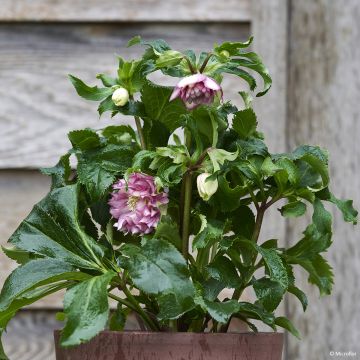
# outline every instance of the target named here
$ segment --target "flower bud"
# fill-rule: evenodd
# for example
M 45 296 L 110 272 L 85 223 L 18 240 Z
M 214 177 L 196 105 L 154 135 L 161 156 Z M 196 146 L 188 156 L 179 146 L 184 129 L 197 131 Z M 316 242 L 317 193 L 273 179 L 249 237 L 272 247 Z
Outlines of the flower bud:
M 217 191 L 218 187 L 218 183 L 217 179 L 213 180 L 206 180 L 213 174 L 207 173 L 201 173 L 197 178 L 197 186 L 198 192 L 200 196 L 203 200 L 208 201 L 215 192 Z
M 221 55 L 227 58 L 231 57 L 230 56 L 230 53 L 226 50 L 222 50 L 220 53 Z
M 129 95 L 128 91 L 124 88 L 117 88 L 112 95 L 112 100 L 116 106 L 123 106 L 127 103 L 129 99 Z

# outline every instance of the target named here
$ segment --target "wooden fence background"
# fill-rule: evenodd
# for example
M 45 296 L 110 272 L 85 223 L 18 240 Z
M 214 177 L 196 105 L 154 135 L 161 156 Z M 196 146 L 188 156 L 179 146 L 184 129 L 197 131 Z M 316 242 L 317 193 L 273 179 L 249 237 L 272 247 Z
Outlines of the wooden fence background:
M 38 167 L 52 165 L 67 148 L 66 134 L 70 129 L 88 126 L 101 127 L 116 120 L 98 120 L 94 106 L 78 98 L 65 75 L 71 73 L 91 82 L 97 72 L 112 72 L 116 67 L 114 54 L 136 56 L 138 49 L 124 49 L 127 40 L 138 33 L 145 38 L 163 38 L 179 49 L 195 46 L 196 49 L 209 49 L 215 41 L 246 39 L 251 34 L 255 35 L 254 49 L 262 55 L 274 79 L 273 87 L 268 95 L 257 100 L 256 107 L 262 128 L 272 151 L 285 151 L 303 143 L 315 143 L 330 149 L 333 184 L 338 196 L 355 198 L 355 204 L 360 205 L 360 104 L 360 2 L 356 0 L 229 0 L 225 2 L 217 0 L 179 0 L 175 2 L 163 0 L 2 0 L 0 6 L 0 240 L 3 245 L 21 220 L 48 190 L 49 180 L 37 172 Z M 334 213 L 334 245 L 328 255 L 336 274 L 334 296 L 320 299 L 316 289 L 308 287 L 305 274 L 299 274 L 299 284 L 310 293 L 310 305 L 305 315 L 294 298 L 287 298 L 283 310 L 301 330 L 304 339 L 300 342 L 288 336 L 283 359 L 294 360 L 330 359 L 329 351 L 354 351 L 360 358 L 360 309 L 357 303 L 360 296 L 360 274 L 359 229 L 343 224 L 338 213 Z M 61 305 L 61 299 L 57 296 L 45 300 L 20 313 L 10 325 L 5 341 L 11 360 L 54 360 L 51 339 L 51 329 L 59 325 L 54 320 L 54 313 Z M 279 237 L 285 244 L 289 244 L 299 237 L 305 225 L 293 221 L 283 222 L 275 210 L 267 220 L 264 236 Z M 13 267 L 0 253 L 0 284 Z M 225 92 L 233 90 L 236 79 L 230 78 L 225 80 Z

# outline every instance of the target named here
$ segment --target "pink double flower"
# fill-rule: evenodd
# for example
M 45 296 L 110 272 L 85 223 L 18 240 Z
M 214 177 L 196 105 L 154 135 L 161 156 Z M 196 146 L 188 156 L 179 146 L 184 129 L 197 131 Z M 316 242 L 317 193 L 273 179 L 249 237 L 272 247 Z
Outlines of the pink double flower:
M 220 85 L 213 79 L 205 75 L 200 73 L 191 75 L 181 79 L 174 89 L 172 95 L 171 93 L 170 102 L 176 98 L 180 97 L 184 103 L 187 109 L 191 110 L 202 104 L 209 104 L 213 102 L 215 96 L 219 91 L 222 96 L 222 90 Z
M 118 221 L 114 225 L 118 230 L 126 233 L 142 235 L 151 233 L 156 228 L 161 216 L 161 207 L 168 203 L 168 196 L 166 192 L 158 192 L 153 177 L 142 173 L 132 173 L 129 178 L 127 183 L 123 178 L 113 185 L 114 190 L 109 201 L 111 215 Z

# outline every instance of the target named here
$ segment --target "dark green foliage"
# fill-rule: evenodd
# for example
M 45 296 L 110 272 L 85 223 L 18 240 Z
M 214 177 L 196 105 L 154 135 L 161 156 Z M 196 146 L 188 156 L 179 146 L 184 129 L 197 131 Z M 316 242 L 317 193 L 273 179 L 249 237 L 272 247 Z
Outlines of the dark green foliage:
M 263 79 L 263 87 L 255 96 L 263 96 L 271 86 L 271 79 L 260 57 L 247 49 L 252 42 L 227 42 L 215 46 L 211 53 L 173 50 L 164 40 L 146 41 L 137 36 L 129 41 L 128 46 L 143 45 L 147 48 L 141 58 L 127 61 L 119 57 L 116 78 L 100 73 L 97 77 L 102 87 L 88 85 L 70 74 L 70 79 L 79 95 L 88 100 L 97 101 L 99 114 L 122 115 L 110 126 L 96 130 L 87 128 L 71 131 L 68 135 L 71 147 L 55 166 L 42 169 L 52 180 L 51 190 L 33 209 L 10 238 L 10 247 L 4 249 L 4 253 L 19 264 L 5 282 L 0 297 L 0 335 L 19 309 L 61 289 L 66 289 L 62 318 L 67 322 L 60 338 L 63 346 L 74 346 L 89 340 L 106 327 L 114 331 L 123 331 L 128 313 L 134 312 L 147 329 L 157 331 L 226 331 L 232 318 L 242 319 L 253 331 L 258 331 L 252 320 L 259 320 L 275 330 L 280 326 L 299 338 L 299 333 L 291 322 L 283 317 L 275 317 L 274 313 L 287 292 L 297 298 L 305 312 L 308 302 L 305 293 L 296 286 L 293 268 L 299 266 L 308 273 L 310 283 L 318 287 L 321 295 L 331 294 L 334 274 L 324 255 L 332 243 L 332 216 L 323 204 L 328 201 L 339 209 L 345 221 L 356 224 L 358 213 L 351 200 L 342 200 L 335 197 L 329 189 L 328 152 L 316 146 L 304 145 L 289 153 L 271 154 L 258 127 L 258 120 L 252 106 L 252 94 L 240 92 L 245 108 L 240 110 L 229 102 L 222 103 L 220 94 L 210 102 L 188 111 L 180 98 L 169 102 L 173 88 L 152 83 L 146 76 L 157 70 L 168 76 L 182 77 L 201 72 L 221 83 L 223 73 L 236 75 L 247 83 L 251 92 L 257 88 L 256 75 Z M 154 177 L 155 190 L 168 193 L 169 205 L 160 207 L 161 215 L 154 231 L 141 235 L 118 231 L 110 212 L 109 201 L 114 183 L 121 179 L 127 180 L 133 172 L 141 172 Z M 277 205 L 280 200 L 285 201 L 279 209 L 279 216 L 296 219 L 313 209 L 312 221 L 306 228 L 301 239 L 286 249 L 279 247 L 277 239 L 271 239 L 260 244 L 258 240 L 263 220 L 269 207 Z M 112 99 L 114 91 L 121 87 L 127 90 L 130 99 L 122 106 L 116 106 Z M 257 300 L 253 303 L 240 301 L 243 292 L 252 287 Z M 136 195 L 126 201 L 126 210 L 135 213 L 140 195 Z M 108 296 L 118 301 L 117 309 L 109 314 Z M 229 297 L 224 299 L 218 295 L 225 289 L 234 289 Z M 0 358 L 6 358 L 0 342 Z M 128 125 L 134 116 L 135 126 Z M 125 123 L 122 116 L 130 116 Z

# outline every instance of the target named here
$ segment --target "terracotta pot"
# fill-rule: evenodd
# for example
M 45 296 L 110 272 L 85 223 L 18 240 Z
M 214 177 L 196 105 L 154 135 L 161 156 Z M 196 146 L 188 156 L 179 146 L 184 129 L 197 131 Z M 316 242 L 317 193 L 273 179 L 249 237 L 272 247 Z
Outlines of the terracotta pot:
M 56 359 L 61 360 L 203 360 L 282 360 L 283 334 L 279 333 L 205 333 L 175 333 L 133 332 L 120 332 L 104 331 L 89 342 L 73 348 L 64 349 L 59 346 L 60 331 L 55 331 Z

